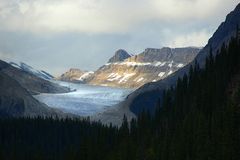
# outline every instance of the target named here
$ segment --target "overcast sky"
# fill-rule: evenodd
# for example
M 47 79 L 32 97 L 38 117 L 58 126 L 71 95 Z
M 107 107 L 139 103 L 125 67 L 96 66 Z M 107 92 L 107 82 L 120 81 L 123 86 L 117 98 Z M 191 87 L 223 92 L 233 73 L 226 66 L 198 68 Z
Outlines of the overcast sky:
M 47 71 L 54 75 L 58 75 L 71 68 L 79 68 L 85 70 L 95 70 L 107 61 L 114 53 L 118 49 L 122 48 L 130 53 L 135 54 L 142 52 L 146 48 L 160 48 L 164 46 L 176 47 L 195 46 L 204 46 L 209 38 L 214 32 L 229 12 L 235 8 L 239 0 L 0 0 L 0 59 L 17 62 L 22 61 L 36 68 Z

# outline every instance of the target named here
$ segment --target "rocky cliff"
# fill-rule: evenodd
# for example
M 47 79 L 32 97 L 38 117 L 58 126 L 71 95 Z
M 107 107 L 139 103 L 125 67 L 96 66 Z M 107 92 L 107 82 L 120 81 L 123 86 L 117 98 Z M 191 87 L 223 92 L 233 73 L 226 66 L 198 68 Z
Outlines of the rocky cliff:
M 146 83 L 151 82 L 155 82 L 159 80 L 163 79 L 168 76 L 175 72 L 189 63 L 193 60 L 200 50 L 199 48 L 194 48 L 190 47 L 184 48 L 171 48 L 165 47 L 161 49 L 157 49 L 149 48 L 143 52 L 137 55 L 129 57 L 123 61 L 119 61 L 111 63 L 108 63 L 99 68 L 87 82 L 88 84 L 97 85 L 102 85 L 116 87 L 132 88 L 136 88 L 141 86 Z

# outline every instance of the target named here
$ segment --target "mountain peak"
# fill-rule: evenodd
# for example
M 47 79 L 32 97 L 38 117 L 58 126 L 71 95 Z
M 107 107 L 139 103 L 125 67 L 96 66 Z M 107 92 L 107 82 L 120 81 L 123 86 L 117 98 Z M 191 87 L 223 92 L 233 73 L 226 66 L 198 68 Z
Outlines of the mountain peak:
M 109 59 L 108 63 L 120 62 L 123 61 L 128 58 L 132 56 L 129 54 L 129 53 L 122 49 L 120 49 L 116 51 L 113 57 Z

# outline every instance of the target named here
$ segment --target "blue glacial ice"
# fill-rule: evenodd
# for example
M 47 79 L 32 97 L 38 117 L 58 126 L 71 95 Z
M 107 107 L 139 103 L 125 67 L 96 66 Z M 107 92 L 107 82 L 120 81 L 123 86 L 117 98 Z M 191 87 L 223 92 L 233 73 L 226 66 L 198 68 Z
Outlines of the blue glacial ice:
M 82 84 L 76 84 L 65 82 L 56 82 L 61 85 L 69 87 L 72 89 L 75 89 L 75 91 L 69 93 L 57 94 L 45 94 L 47 93 L 40 94 L 35 96 L 35 98 L 53 108 L 57 108 L 61 110 L 66 113 L 71 113 L 76 114 L 82 116 L 90 116 L 99 113 L 104 112 L 104 111 L 113 107 L 117 104 L 125 99 L 127 95 L 131 93 L 134 90 L 129 89 L 115 88 L 99 86 L 93 86 Z

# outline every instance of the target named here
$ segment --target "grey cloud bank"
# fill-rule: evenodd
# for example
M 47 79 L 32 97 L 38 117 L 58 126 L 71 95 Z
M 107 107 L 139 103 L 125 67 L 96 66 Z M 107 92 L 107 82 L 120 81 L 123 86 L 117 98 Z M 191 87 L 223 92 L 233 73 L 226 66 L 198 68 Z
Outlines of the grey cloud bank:
M 43 69 L 55 75 L 59 74 L 71 67 L 81 68 L 87 70 L 94 70 L 107 61 L 107 60 L 118 48 L 123 48 L 132 53 L 138 53 L 148 47 L 154 47 L 159 48 L 163 46 L 179 47 L 184 46 L 201 46 L 205 45 L 208 39 L 215 30 L 218 25 L 223 21 L 227 13 L 234 9 L 238 2 L 235 0 L 172 0 L 167 1 L 161 0 L 135 0 L 129 1 L 125 0 L 121 1 L 115 0 L 36 0 L 0 0 L 0 58 L 3 59 L 17 61 L 23 61 L 39 69 Z

